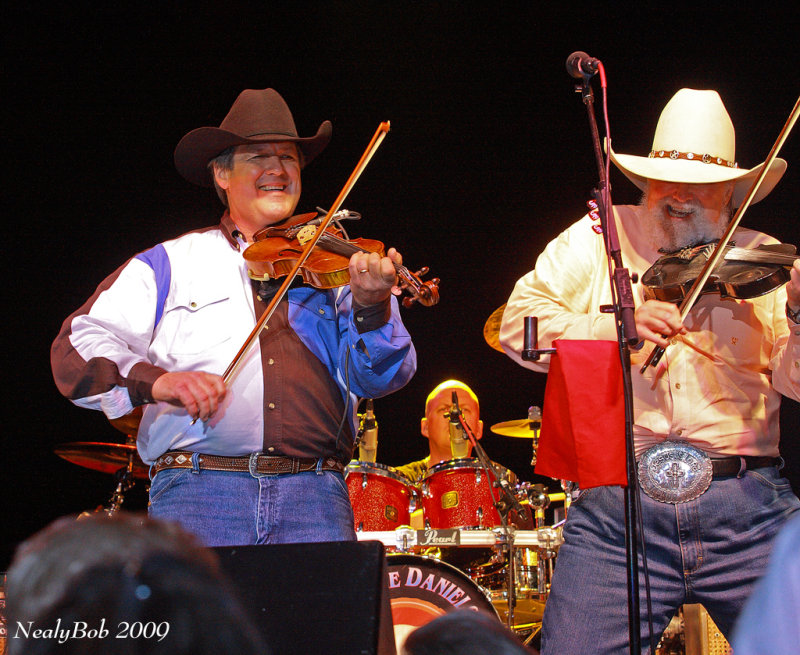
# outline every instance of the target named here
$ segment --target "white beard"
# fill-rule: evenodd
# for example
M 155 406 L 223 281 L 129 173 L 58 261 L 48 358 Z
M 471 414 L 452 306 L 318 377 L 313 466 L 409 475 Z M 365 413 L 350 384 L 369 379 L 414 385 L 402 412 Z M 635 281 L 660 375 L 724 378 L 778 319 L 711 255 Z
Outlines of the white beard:
M 639 218 L 642 230 L 652 247 L 656 250 L 668 253 L 675 252 L 686 247 L 717 241 L 723 236 L 730 219 L 730 206 L 720 210 L 721 220 L 717 221 L 712 220 L 711 212 L 697 202 L 681 203 L 681 211 L 693 210 L 693 217 L 687 220 L 671 219 L 665 216 L 665 206 L 671 204 L 666 198 L 651 209 L 649 209 L 646 190 L 639 204 Z

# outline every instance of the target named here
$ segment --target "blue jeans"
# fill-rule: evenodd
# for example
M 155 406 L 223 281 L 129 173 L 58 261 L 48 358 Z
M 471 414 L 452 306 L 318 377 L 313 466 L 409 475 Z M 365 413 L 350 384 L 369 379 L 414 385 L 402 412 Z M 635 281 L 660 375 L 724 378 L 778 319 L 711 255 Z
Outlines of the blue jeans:
M 642 493 L 641 511 L 647 550 L 655 643 L 679 607 L 685 603 L 702 603 L 724 635 L 730 635 L 734 622 L 753 586 L 765 569 L 775 534 L 792 513 L 800 509 L 800 502 L 774 466 L 745 472 L 741 478 L 730 477 L 713 480 L 708 490 L 695 500 L 675 505 L 657 502 Z M 543 619 L 542 655 L 629 653 L 626 552 L 623 490 L 619 487 L 599 487 L 583 491 L 570 508 Z M 640 555 L 640 576 L 641 641 L 643 653 L 649 648 L 644 581 Z
M 208 546 L 245 545 L 356 540 L 353 513 L 346 485 L 341 474 L 330 471 L 313 471 L 294 474 L 253 476 L 248 472 L 225 472 L 200 469 L 162 469 L 151 481 L 149 513 L 152 517 L 177 522 Z

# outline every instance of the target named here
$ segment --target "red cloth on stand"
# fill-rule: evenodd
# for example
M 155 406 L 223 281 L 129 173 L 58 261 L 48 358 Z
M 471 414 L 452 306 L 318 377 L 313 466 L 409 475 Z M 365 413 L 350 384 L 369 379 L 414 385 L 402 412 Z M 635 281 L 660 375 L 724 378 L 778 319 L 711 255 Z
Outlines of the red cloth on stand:
M 543 417 L 537 453 L 536 473 L 548 477 L 576 482 L 581 488 L 616 485 L 627 486 L 625 447 L 625 411 L 622 372 L 617 343 L 612 341 L 586 340 L 554 340 L 556 353 L 552 355 L 545 392 Z

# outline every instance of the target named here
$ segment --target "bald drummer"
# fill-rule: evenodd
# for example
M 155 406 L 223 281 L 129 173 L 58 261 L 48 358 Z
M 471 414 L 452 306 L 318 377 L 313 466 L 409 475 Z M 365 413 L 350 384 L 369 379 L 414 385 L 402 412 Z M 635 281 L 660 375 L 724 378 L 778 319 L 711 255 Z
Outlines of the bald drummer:
M 450 432 L 449 424 L 453 390 L 457 395 L 459 408 L 466 424 L 476 440 L 481 439 L 483 432 L 483 423 L 480 416 L 479 398 L 469 386 L 459 380 L 451 379 L 438 384 L 428 395 L 425 406 L 425 416 L 421 419 L 420 432 L 429 442 L 429 455 L 423 459 L 396 467 L 397 471 L 416 483 L 420 483 L 434 465 L 454 458 L 451 453 Z M 496 464 L 512 484 L 516 479 L 514 473 Z M 472 446 L 471 441 L 467 447 L 467 457 L 471 456 Z

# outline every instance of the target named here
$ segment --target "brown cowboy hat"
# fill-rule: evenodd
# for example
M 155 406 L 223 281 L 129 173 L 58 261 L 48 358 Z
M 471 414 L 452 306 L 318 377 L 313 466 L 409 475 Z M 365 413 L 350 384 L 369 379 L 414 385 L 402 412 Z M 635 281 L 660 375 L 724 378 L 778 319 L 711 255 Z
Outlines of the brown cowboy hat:
M 192 130 L 181 139 L 174 152 L 175 165 L 180 174 L 194 184 L 209 187 L 213 186 L 213 177 L 207 166 L 209 161 L 231 146 L 270 142 L 287 141 L 296 143 L 303 156 L 303 166 L 311 162 L 325 147 L 330 141 L 332 130 L 331 121 L 323 121 L 315 136 L 302 138 L 298 136 L 292 115 L 285 101 L 273 88 L 259 90 L 246 89 L 240 94 L 219 127 L 203 127 Z

